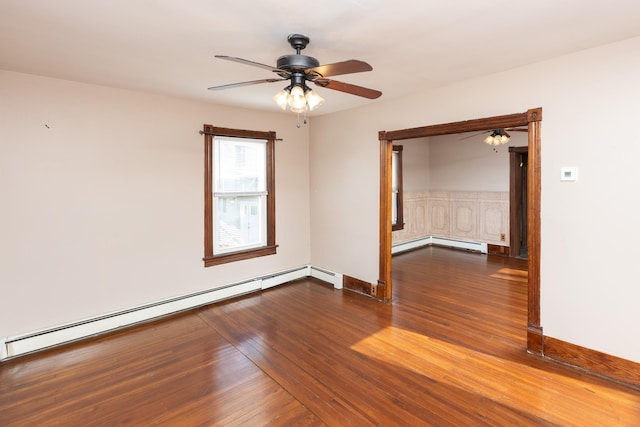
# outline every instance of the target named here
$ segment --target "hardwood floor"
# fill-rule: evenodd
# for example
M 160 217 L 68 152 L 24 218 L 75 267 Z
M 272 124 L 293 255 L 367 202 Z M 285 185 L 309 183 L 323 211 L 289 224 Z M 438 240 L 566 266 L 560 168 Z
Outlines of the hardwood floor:
M 640 391 L 526 354 L 526 262 L 433 247 L 395 256 L 393 266 L 395 296 L 392 304 L 382 304 L 352 292 L 335 290 L 314 279 L 307 279 L 200 309 L 171 318 L 0 364 L 0 426 L 102 425 L 238 425 L 247 426 L 348 425 L 352 426 L 489 425 L 640 426 Z

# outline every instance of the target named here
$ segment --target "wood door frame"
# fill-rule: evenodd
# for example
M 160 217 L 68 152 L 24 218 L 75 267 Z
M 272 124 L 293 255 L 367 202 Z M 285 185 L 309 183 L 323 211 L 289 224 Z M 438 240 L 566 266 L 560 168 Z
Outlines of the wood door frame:
M 528 307 L 527 348 L 530 352 L 541 355 L 543 338 L 540 322 L 540 220 L 541 190 L 541 141 L 540 132 L 542 117 L 542 108 L 533 108 L 523 113 L 519 113 L 464 121 L 391 131 L 379 131 L 380 153 L 380 195 L 379 250 L 379 278 L 374 294 L 380 301 L 389 302 L 392 298 L 391 261 L 392 230 L 391 223 L 391 168 L 392 144 L 397 141 L 443 135 L 490 130 L 498 128 L 528 126 L 528 153 L 529 159 L 528 178 L 528 210 L 527 214 L 528 240 Z

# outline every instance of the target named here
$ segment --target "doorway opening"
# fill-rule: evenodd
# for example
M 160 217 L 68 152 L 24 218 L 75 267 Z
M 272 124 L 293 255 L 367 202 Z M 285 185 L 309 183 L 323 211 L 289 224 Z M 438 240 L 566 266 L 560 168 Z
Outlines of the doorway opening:
M 379 277 L 375 295 L 379 300 L 387 302 L 392 300 L 391 259 L 392 227 L 391 223 L 392 207 L 392 152 L 394 143 L 402 140 L 460 133 L 482 131 L 500 128 L 526 126 L 528 131 L 526 189 L 526 227 L 528 278 L 527 350 L 536 354 L 542 354 L 542 328 L 540 324 L 540 190 L 541 186 L 540 153 L 541 140 L 540 131 L 542 116 L 542 108 L 537 108 L 521 113 L 399 130 L 379 132 L 380 150 L 380 211 L 379 234 Z
M 527 205 L 528 193 L 527 189 L 528 181 L 528 147 L 509 147 L 510 179 L 510 242 L 509 255 L 512 257 L 526 259 L 528 258 L 528 245 L 527 238 L 528 234 L 527 211 Z

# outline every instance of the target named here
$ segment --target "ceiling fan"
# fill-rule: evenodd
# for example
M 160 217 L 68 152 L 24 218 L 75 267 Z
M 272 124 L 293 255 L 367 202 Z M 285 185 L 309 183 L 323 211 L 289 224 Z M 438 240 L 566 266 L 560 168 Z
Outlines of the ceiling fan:
M 510 140 L 510 134 L 506 131 L 515 132 L 528 132 L 528 128 L 499 128 L 497 129 L 492 129 L 480 132 L 461 138 L 461 140 L 467 139 L 490 132 L 491 134 L 487 136 L 484 140 L 485 143 L 492 146 L 504 145 Z
M 320 65 L 319 61 L 312 57 L 300 54 L 300 51 L 306 47 L 310 41 L 309 37 L 301 34 L 290 34 L 287 39 L 289 43 L 297 53 L 278 57 L 276 67 L 240 58 L 221 55 L 216 55 L 217 58 L 261 68 L 275 73 L 278 77 L 214 86 L 207 89 L 212 90 L 219 90 L 251 85 L 289 80 L 290 84 L 272 98 L 284 111 L 288 107 L 292 112 L 301 113 L 314 109 L 325 101 L 307 86 L 308 81 L 318 86 L 374 100 L 382 95 L 380 91 L 338 81 L 327 78 L 332 76 L 371 71 L 372 67 L 368 63 L 357 60 L 350 60 L 324 65 Z

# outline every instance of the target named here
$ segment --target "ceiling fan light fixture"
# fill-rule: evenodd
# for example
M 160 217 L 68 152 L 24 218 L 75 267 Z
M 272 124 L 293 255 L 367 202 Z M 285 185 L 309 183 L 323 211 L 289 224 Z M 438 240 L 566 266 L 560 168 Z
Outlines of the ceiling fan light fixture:
M 499 129 L 492 131 L 492 133 L 484 139 L 484 142 L 491 146 L 497 146 L 507 144 L 510 138 L 510 137 L 504 133 L 503 129 Z
M 320 106 L 324 103 L 324 99 L 314 91 L 310 90 L 306 93 L 305 97 L 310 111 L 312 111 L 316 108 Z
M 292 112 L 300 112 L 305 110 L 301 110 L 306 104 L 306 100 L 304 90 L 301 86 L 294 86 L 291 90 L 288 99 L 288 103 Z
M 289 88 L 286 88 L 281 90 L 272 98 L 275 103 L 283 110 L 286 110 L 286 108 L 288 104 L 288 98 L 290 93 L 288 89 Z
M 288 105 L 291 112 L 296 113 L 303 113 L 314 109 L 323 104 L 324 99 L 315 92 L 307 87 L 303 87 L 299 85 L 294 85 L 293 87 L 289 86 L 279 91 L 276 95 L 272 97 L 273 100 L 281 109 L 286 110 Z
M 308 107 L 306 103 L 299 107 L 290 107 L 290 111 L 294 113 L 303 113 L 307 111 L 308 109 Z

